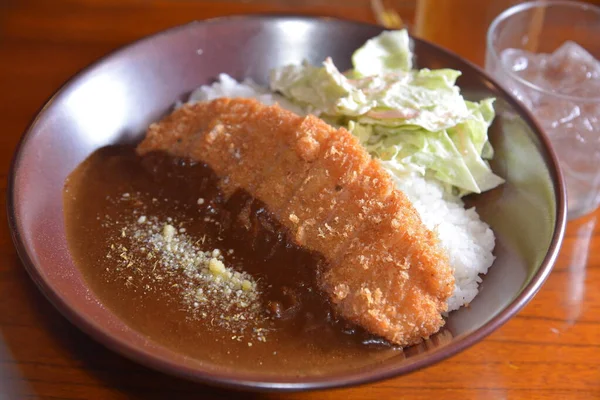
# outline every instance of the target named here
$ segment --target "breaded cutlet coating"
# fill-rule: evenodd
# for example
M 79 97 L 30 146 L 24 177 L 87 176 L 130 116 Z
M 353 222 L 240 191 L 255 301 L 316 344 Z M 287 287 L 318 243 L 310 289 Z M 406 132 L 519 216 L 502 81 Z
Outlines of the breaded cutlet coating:
M 155 140 L 162 140 L 162 147 L 175 156 L 186 157 L 202 161 L 210 165 L 218 176 L 223 179 L 220 186 L 224 193 L 229 196 L 239 187 L 254 189 L 260 186 L 265 179 L 265 174 L 270 173 L 272 164 L 266 154 L 277 154 L 283 146 L 264 132 L 276 131 L 287 137 L 292 137 L 302 123 L 302 118 L 290 112 L 284 124 L 279 111 L 272 108 L 263 107 L 258 102 L 237 102 L 224 98 L 205 104 L 199 103 L 191 105 L 187 104 L 176 110 L 160 123 L 161 132 L 157 132 L 159 124 L 152 124 L 148 130 L 147 137 L 137 150 L 144 153 L 146 146 L 155 148 Z
M 283 125 L 280 129 L 272 131 L 265 131 L 265 135 L 281 145 L 281 151 L 273 158 L 268 154 L 263 154 L 263 159 L 272 166 L 263 183 L 251 194 L 268 205 L 270 212 L 279 220 L 286 218 L 284 212 L 288 204 L 302 184 L 315 162 L 321 157 L 324 150 L 335 131 L 334 129 L 319 119 L 311 115 L 304 117 L 299 127 L 292 132 L 283 126 L 288 125 L 290 116 L 298 117 L 277 107 L 273 110 L 278 110 Z
M 328 247 L 324 239 L 334 230 L 328 222 L 336 213 L 336 205 L 343 189 L 357 178 L 370 161 L 368 154 L 361 150 L 358 142 L 354 137 L 341 133 L 335 132 L 335 136 L 326 146 L 327 150 L 315 162 L 299 188 L 282 213 L 284 218 L 288 218 L 293 224 L 292 234 L 297 242 L 304 242 L 317 251 L 321 251 L 317 246 L 324 245 Z
M 403 193 L 395 189 L 390 177 L 376 160 L 372 159 L 353 136 L 344 129 L 336 130 L 314 116 L 301 117 L 275 106 L 268 107 L 250 99 L 221 99 L 210 102 L 184 106 L 157 124 L 153 124 L 138 149 L 139 154 L 157 150 L 207 163 L 221 179 L 221 186 L 228 195 L 240 187 L 262 202 L 292 234 L 292 238 L 299 245 L 322 254 L 329 263 L 327 271 L 319 276 L 321 289 L 329 296 L 335 309 L 341 316 L 394 343 L 404 346 L 414 344 L 438 331 L 444 323 L 441 313 L 447 310 L 446 302 L 454 286 L 453 272 L 434 234 L 423 225 L 415 209 Z
M 334 264 L 339 262 L 353 241 L 355 237 L 366 229 L 366 222 L 368 221 L 370 209 L 369 205 L 373 198 L 384 200 L 393 193 L 393 184 L 376 160 L 370 159 L 366 166 L 358 173 L 356 178 L 347 182 L 343 187 L 339 194 L 330 205 L 330 213 L 321 230 L 319 240 L 312 245 L 321 246 L 327 250 Z
M 345 318 L 359 324 L 371 332 L 387 332 L 384 336 L 393 342 L 408 345 L 415 344 L 439 329 L 444 323 L 439 310 L 446 310 L 446 301 L 453 291 L 454 279 L 445 255 L 440 253 L 435 235 L 423 226 L 416 212 L 405 196 L 400 191 L 395 191 L 385 200 L 370 199 L 365 205 L 364 229 L 353 239 L 340 260 L 335 262 L 336 268 L 329 269 L 324 275 L 321 283 L 325 291 L 332 294 L 331 299 Z
M 144 139 L 139 145 L 137 149 L 138 153 L 144 153 L 158 149 L 168 149 L 170 154 L 182 157 L 193 157 L 192 153 L 197 155 L 202 151 L 198 147 L 198 140 L 212 129 L 220 122 L 212 116 L 226 114 L 231 100 L 223 97 L 223 99 L 201 105 L 186 105 L 176 110 L 158 123 L 154 123 L 149 126 Z

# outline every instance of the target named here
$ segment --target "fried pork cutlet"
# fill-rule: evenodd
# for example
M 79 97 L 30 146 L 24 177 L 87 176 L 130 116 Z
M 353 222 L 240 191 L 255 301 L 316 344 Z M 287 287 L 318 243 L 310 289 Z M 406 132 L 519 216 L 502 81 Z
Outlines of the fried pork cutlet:
M 444 323 L 441 313 L 447 310 L 446 302 L 452 293 L 454 278 L 446 256 L 439 247 L 436 236 L 423 225 L 415 209 L 403 193 L 395 189 L 390 177 L 347 130 L 334 128 L 314 116 L 301 117 L 275 106 L 266 106 L 249 99 L 219 99 L 211 102 L 183 106 L 158 123 L 151 125 L 145 138 L 136 151 L 141 155 L 153 151 L 165 151 L 175 156 L 190 158 L 208 164 L 220 178 L 220 186 L 227 196 L 239 189 L 244 189 L 255 198 L 265 203 L 270 212 L 290 231 L 292 239 L 299 245 L 322 254 L 328 262 L 328 269 L 319 276 L 321 289 L 326 293 L 341 316 L 394 343 L 404 346 L 415 344 L 439 330 Z

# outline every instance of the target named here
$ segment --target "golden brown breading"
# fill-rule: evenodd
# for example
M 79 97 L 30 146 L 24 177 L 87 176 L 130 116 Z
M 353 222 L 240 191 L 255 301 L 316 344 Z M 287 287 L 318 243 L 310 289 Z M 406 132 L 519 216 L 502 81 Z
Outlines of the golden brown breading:
M 328 295 L 340 315 L 401 346 L 414 344 L 436 332 L 444 323 L 441 313 L 447 310 L 446 301 L 452 293 L 454 278 L 446 256 L 440 248 L 434 233 L 425 228 L 413 206 L 402 192 L 394 189 L 390 176 L 368 154 L 351 134 L 344 129 L 336 130 L 315 116 L 300 117 L 277 106 L 269 107 L 248 99 L 221 99 L 210 102 L 184 106 L 157 124 L 153 124 L 138 149 L 139 154 L 161 149 L 179 157 L 187 157 L 207 163 L 221 179 L 221 186 L 227 196 L 240 187 L 266 204 L 268 208 L 291 233 L 297 244 L 321 253 L 329 263 L 329 268 L 320 278 L 320 286 Z
M 394 191 L 386 200 L 370 199 L 365 206 L 365 218 L 363 230 L 353 239 L 340 260 L 336 262 L 337 268 L 330 268 L 321 281 L 325 291 L 333 294 L 332 299 L 344 317 L 359 324 L 372 332 L 386 332 L 385 337 L 394 342 L 408 345 L 417 343 L 424 337 L 438 330 L 444 324 L 439 310 L 446 310 L 446 299 L 452 294 L 454 279 L 445 257 L 440 254 L 434 234 L 423 226 L 416 212 L 405 196 L 400 191 Z
M 386 200 L 393 191 L 393 184 L 378 162 L 371 159 L 362 171 L 357 173 L 357 178 L 347 183 L 342 189 L 340 194 L 332 203 L 329 219 L 325 223 L 321 241 L 314 244 L 323 243 L 335 264 L 340 261 L 357 235 L 364 230 L 370 214 L 373 199 Z M 364 152 L 362 147 L 354 148 Z
M 334 137 L 326 146 L 326 150 L 314 164 L 291 200 L 283 211 L 282 215 L 293 223 L 292 234 L 297 242 L 302 242 L 313 250 L 321 251 L 321 247 L 330 248 L 329 244 L 334 228 L 335 222 L 329 220 L 336 215 L 336 204 L 344 189 L 358 177 L 370 160 L 368 154 L 362 150 L 357 140 L 353 137 L 343 133 L 335 132 Z M 333 244 L 338 245 L 339 238 L 335 238 Z
M 316 160 L 320 158 L 323 150 L 335 130 L 314 116 L 308 116 L 301 120 L 299 126 L 293 125 L 293 130 L 287 128 L 292 118 L 301 118 L 294 114 L 283 110 L 278 107 L 268 107 L 279 114 L 280 128 L 275 130 L 263 130 L 264 135 L 274 141 L 280 144 L 281 149 L 273 158 L 267 153 L 262 153 L 262 159 L 271 166 L 270 170 L 261 186 L 250 194 L 267 204 L 270 212 L 280 220 L 285 217 L 284 212 L 290 200 L 304 181 Z

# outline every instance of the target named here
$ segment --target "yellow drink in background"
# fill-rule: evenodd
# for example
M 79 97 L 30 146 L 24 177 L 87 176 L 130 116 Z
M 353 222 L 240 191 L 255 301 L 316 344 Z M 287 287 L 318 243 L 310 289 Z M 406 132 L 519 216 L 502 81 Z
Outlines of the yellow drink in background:
M 419 0 L 416 3 L 415 19 L 412 34 L 451 50 L 473 62 L 481 66 L 484 61 L 487 29 L 494 18 L 505 9 L 512 5 L 523 1 L 514 0 Z

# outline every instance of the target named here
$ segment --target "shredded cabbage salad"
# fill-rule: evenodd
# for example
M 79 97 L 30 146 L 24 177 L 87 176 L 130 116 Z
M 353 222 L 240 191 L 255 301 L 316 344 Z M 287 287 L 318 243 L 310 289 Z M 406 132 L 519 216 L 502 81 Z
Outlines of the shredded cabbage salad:
M 352 55 L 353 69 L 342 74 L 328 57 L 319 67 L 305 62 L 300 65 L 289 65 L 272 70 L 270 81 L 271 90 L 278 92 L 307 112 L 314 114 L 335 125 L 347 127 L 374 157 L 378 158 L 386 169 L 399 177 L 415 174 L 440 181 L 448 193 L 461 196 L 471 193 L 480 193 L 500 185 L 504 180 L 493 173 L 487 161 L 493 157 L 493 149 L 488 140 L 488 129 L 495 115 L 492 98 L 473 103 L 464 99 L 455 83 L 461 72 L 450 69 L 413 69 L 409 37 L 406 30 L 384 32 L 369 40 Z

